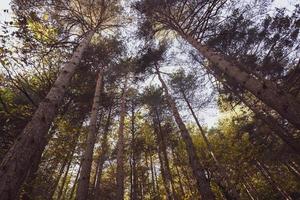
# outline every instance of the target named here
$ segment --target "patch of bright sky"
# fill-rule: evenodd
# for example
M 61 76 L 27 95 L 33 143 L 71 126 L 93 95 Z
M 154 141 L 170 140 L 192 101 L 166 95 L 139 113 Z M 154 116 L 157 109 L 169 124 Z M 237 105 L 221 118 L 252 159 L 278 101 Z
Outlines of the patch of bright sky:
M 9 6 L 10 0 L 1 0 L 0 5 L 0 20 L 2 24 L 3 22 L 4 21 L 9 19 L 9 13 L 4 12 L 5 8 L 6 9 L 10 10 L 10 4 Z

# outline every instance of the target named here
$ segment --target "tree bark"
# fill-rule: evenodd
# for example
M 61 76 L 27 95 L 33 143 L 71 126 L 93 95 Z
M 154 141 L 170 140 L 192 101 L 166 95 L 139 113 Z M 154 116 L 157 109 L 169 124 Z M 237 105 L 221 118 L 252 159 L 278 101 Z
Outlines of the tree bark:
M 94 200 L 100 200 L 101 198 L 101 180 L 103 168 L 104 164 L 107 159 L 108 149 L 108 136 L 109 128 L 111 124 L 111 116 L 112 108 L 110 107 L 105 127 L 101 144 L 102 151 L 100 157 L 99 156 L 98 170 L 96 183 L 94 189 Z
M 300 104 L 293 96 L 286 92 L 278 88 L 276 84 L 268 80 L 263 79 L 250 74 L 245 71 L 239 66 L 233 62 L 226 60 L 224 56 L 219 53 L 214 51 L 209 47 L 201 44 L 196 40 L 192 37 L 188 35 L 183 33 L 178 33 L 195 48 L 221 71 L 237 83 L 241 85 L 245 89 L 246 89 L 263 102 L 270 107 L 278 112 L 282 117 L 286 119 L 297 128 L 300 129 Z
M 55 193 L 58 188 L 59 182 L 63 174 L 64 170 L 67 165 L 68 161 L 68 154 L 63 161 L 63 163 L 61 165 L 58 176 L 55 179 L 55 181 L 51 190 L 49 193 L 49 197 L 48 198 L 50 199 L 54 197 Z
M 23 131 L 16 140 L 14 144 L 7 153 L 0 165 L 0 197 L 2 200 L 15 199 L 19 194 L 20 189 L 24 181 L 32 163 L 39 159 L 47 143 L 47 139 L 46 139 L 49 128 L 58 111 L 60 103 L 62 102 L 65 92 L 76 69 L 86 48 L 90 42 L 91 39 L 94 34 L 94 31 L 90 31 L 78 46 L 69 62 L 62 68 L 53 86 L 50 90 L 45 99 L 40 103 L 31 120 L 26 126 Z
M 161 83 L 163 88 L 164 88 L 167 99 L 169 106 L 173 113 L 173 115 L 178 126 L 180 130 L 182 138 L 185 143 L 187 152 L 188 153 L 189 161 L 190 164 L 193 172 L 193 174 L 197 182 L 197 188 L 200 194 L 201 198 L 207 200 L 211 200 L 215 199 L 215 196 L 211 189 L 210 185 L 210 181 L 207 179 L 205 170 L 200 162 L 199 158 L 196 152 L 196 149 L 194 145 L 191 137 L 184 123 L 181 118 L 175 102 L 172 98 L 169 93 L 168 88 L 161 76 L 157 64 L 156 67 L 156 72 Z
M 117 185 L 116 198 L 118 200 L 123 200 L 124 198 L 124 123 L 126 112 L 126 106 L 127 80 L 125 80 L 125 84 L 123 89 L 123 93 L 121 99 L 120 114 L 120 118 L 118 134 L 117 151 L 117 162 L 116 181 Z
M 151 176 L 152 186 L 153 194 L 156 195 L 156 182 L 155 178 L 154 169 L 152 155 L 150 155 L 150 162 Z
M 217 168 L 217 174 L 215 177 L 216 181 L 217 181 L 219 186 L 225 191 L 228 197 L 228 199 L 235 200 L 240 199 L 239 194 L 235 189 L 235 187 L 231 184 L 230 183 L 230 179 L 225 170 L 224 166 L 222 166 L 215 156 L 213 149 L 207 137 L 206 136 L 202 127 L 195 112 L 194 111 L 185 93 L 183 91 L 181 92 L 184 100 L 188 106 L 189 109 L 199 129 L 201 135 L 207 147 L 207 149 L 209 152 L 209 153 L 214 161 Z
M 93 153 L 96 140 L 97 130 L 97 120 L 98 112 L 100 105 L 103 81 L 103 69 L 101 69 L 98 75 L 97 81 L 95 89 L 95 93 L 92 107 L 90 123 L 89 128 L 89 132 L 87 137 L 85 150 L 84 153 L 82 162 L 82 166 L 79 179 L 77 192 L 76 199 L 79 200 L 86 200 L 88 197 L 89 185 L 91 168 L 93 159 Z
M 272 130 L 274 134 L 278 136 L 283 142 L 287 144 L 290 149 L 294 152 L 299 155 L 300 153 L 300 147 L 299 142 L 298 142 L 290 136 L 290 133 L 283 127 L 282 127 L 279 123 L 272 115 L 268 115 L 264 113 L 261 109 L 257 107 L 255 103 L 251 103 L 237 91 L 236 90 L 236 89 L 231 87 L 230 85 L 231 81 L 227 79 L 227 81 L 226 82 L 222 81 L 222 79 L 219 74 L 211 71 L 217 80 L 223 84 L 225 88 L 234 93 L 245 105 L 246 106 L 260 119 Z
M 262 163 L 258 161 L 257 160 L 255 164 L 259 170 L 262 174 L 275 190 L 276 190 L 281 194 L 284 199 L 288 200 L 292 200 L 292 199 L 286 191 L 280 187 L 272 177 L 267 167 Z
M 161 123 L 161 121 L 158 110 L 156 108 L 155 113 L 156 117 L 154 117 L 153 122 L 154 122 L 155 130 L 157 137 L 157 141 L 159 152 L 158 152 L 161 164 L 162 170 L 163 179 L 165 180 L 165 185 L 167 192 L 168 198 L 171 199 L 177 199 L 176 193 L 170 167 L 169 163 L 169 159 L 167 153 L 167 149 L 166 142 L 162 128 Z M 162 153 L 162 157 L 161 155 Z
M 158 148 L 158 156 L 160 164 L 160 169 L 164 187 L 166 192 L 167 198 L 168 200 L 172 200 L 172 197 L 170 185 L 170 178 L 167 171 L 168 171 L 164 158 L 163 154 L 164 149 L 163 147 L 161 135 L 160 120 L 158 116 L 158 114 L 156 111 L 156 116 L 153 120 L 154 129 L 156 134 L 157 139 L 156 140 Z
M 132 148 L 132 163 L 131 168 L 132 172 L 131 189 L 131 199 L 134 200 L 138 200 L 138 186 L 137 167 L 137 154 L 136 143 L 136 139 L 135 120 L 135 103 L 136 102 L 132 101 L 131 110 L 131 126 L 132 144 L 131 142 Z
M 76 177 L 73 185 L 70 193 L 70 199 L 73 199 L 74 194 L 76 189 L 76 185 L 77 185 L 80 173 L 81 169 L 81 162 L 76 176 Z
M 72 162 L 72 158 L 71 158 L 68 163 L 67 166 L 66 171 L 62 180 L 61 186 L 58 192 L 57 199 L 58 200 L 60 200 L 62 197 L 65 186 L 66 180 L 67 180 L 67 176 L 69 172 L 70 167 Z M 72 155 L 73 157 L 73 154 Z
M 292 164 L 294 163 L 288 162 L 283 162 L 283 163 L 288 169 L 291 173 L 293 173 L 294 176 L 299 180 L 300 180 L 300 171 L 298 171 L 298 169 Z

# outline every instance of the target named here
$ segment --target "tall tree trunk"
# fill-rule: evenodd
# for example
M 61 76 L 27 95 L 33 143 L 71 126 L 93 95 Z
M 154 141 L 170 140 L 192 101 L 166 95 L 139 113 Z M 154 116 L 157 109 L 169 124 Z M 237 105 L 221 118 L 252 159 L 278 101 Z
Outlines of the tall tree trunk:
M 255 164 L 259 170 L 262 174 L 275 190 L 276 190 L 281 194 L 284 199 L 288 200 L 292 200 L 292 199 L 286 191 L 277 183 L 276 182 L 272 177 L 272 176 L 269 171 L 267 167 L 262 163 L 258 161 L 257 160 Z
M 226 89 L 233 92 L 245 105 L 246 106 L 260 119 L 272 130 L 274 134 L 278 136 L 283 142 L 287 144 L 289 148 L 297 154 L 300 154 L 300 147 L 299 142 L 298 142 L 290 136 L 290 133 L 283 127 L 279 124 L 278 120 L 275 119 L 272 115 L 268 115 L 264 113 L 261 109 L 257 107 L 257 103 L 250 103 L 250 101 L 234 88 L 229 85 L 231 85 L 231 81 L 227 79 L 225 83 L 222 79 L 220 75 L 216 72 L 211 71 L 217 80 L 223 84 L 225 88 Z
M 76 185 L 78 184 L 78 181 L 81 169 L 81 162 L 80 165 L 75 179 L 73 185 L 71 189 L 70 196 L 70 200 L 72 200 L 76 189 Z
M 150 155 L 150 163 L 151 173 L 151 177 L 152 185 L 153 195 L 156 195 L 156 182 L 155 178 L 154 169 L 152 155 Z
M 161 149 L 162 148 L 158 147 L 158 155 L 160 163 L 160 169 L 163 182 L 164 187 L 166 192 L 167 198 L 168 200 L 172 200 L 170 185 L 169 179 L 166 176 L 166 171 L 162 156 L 161 153 L 162 155 Z
M 49 128 L 58 111 L 60 103 L 63 101 L 64 94 L 77 67 L 85 50 L 94 34 L 94 31 L 90 31 L 78 46 L 69 62 L 62 68 L 53 86 L 50 90 L 45 99 L 40 103 L 31 120 L 26 126 L 23 131 L 16 140 L 14 144 L 7 153 L 0 165 L 0 197 L 2 200 L 15 199 L 19 194 L 20 189 L 28 173 L 31 164 L 40 158 L 44 149 L 47 144 L 47 139 L 46 139 Z
M 238 65 L 225 59 L 225 56 L 213 50 L 209 47 L 201 44 L 196 40 L 192 37 L 186 34 L 178 32 L 180 35 L 195 48 L 221 71 L 237 83 L 241 85 L 245 89 L 249 91 L 267 105 L 278 112 L 282 117 L 286 119 L 297 128 L 300 129 L 300 104 L 293 96 L 286 92 L 278 88 L 277 85 L 270 81 L 258 77 L 250 74 L 245 71 Z
M 26 181 L 24 185 L 24 193 L 21 198 L 23 200 L 29 200 L 35 198 L 33 197 L 32 197 L 34 189 L 34 186 L 35 180 L 38 174 L 39 164 L 41 162 L 42 158 L 42 156 L 40 156 L 39 159 L 35 160 L 35 162 L 31 164 L 31 167 L 28 175 L 26 179 Z M 52 136 L 55 132 L 57 127 L 55 124 L 50 128 L 49 133 L 49 135 Z
M 244 183 L 242 183 L 243 186 L 248 196 L 251 200 L 256 200 L 256 198 L 254 198 L 254 197 L 251 193 L 249 188 L 248 190 L 248 186 Z
M 126 112 L 126 106 L 127 80 L 125 80 L 124 88 L 123 89 L 123 93 L 121 99 L 120 114 L 120 118 L 118 134 L 117 151 L 117 162 L 116 181 L 117 185 L 116 198 L 118 200 L 123 200 L 124 198 L 124 123 Z
M 55 180 L 54 184 L 51 191 L 49 193 L 49 199 L 53 198 L 55 194 L 55 192 L 58 188 L 59 182 L 63 174 L 64 170 L 68 163 L 68 160 L 69 156 L 67 155 L 65 159 L 64 159 L 59 171 L 58 175 Z
M 194 145 L 191 137 L 184 123 L 181 118 L 175 102 L 170 95 L 166 84 L 162 78 L 157 65 L 156 66 L 156 71 L 163 88 L 164 88 L 167 99 L 169 106 L 173 113 L 173 115 L 178 126 L 180 130 L 182 138 L 185 143 L 186 149 L 188 154 L 189 160 L 193 173 L 194 176 L 197 182 L 197 188 L 199 192 L 202 199 L 209 200 L 215 199 L 215 196 L 211 189 L 210 185 L 210 181 L 207 179 L 205 170 L 200 162 L 199 158 L 196 152 L 196 149 Z
M 155 113 L 156 117 L 154 117 L 153 121 L 154 129 L 156 134 L 157 140 L 156 140 L 158 148 L 158 157 L 159 157 L 161 173 L 164 187 L 166 191 L 167 198 L 168 200 L 172 200 L 172 196 L 171 187 L 170 178 L 167 166 L 166 167 L 165 153 L 162 151 L 166 151 L 166 149 L 164 149 L 163 143 L 161 135 L 161 130 L 162 132 L 160 120 L 158 114 L 157 110 Z
M 175 169 L 178 177 L 178 181 L 181 192 L 181 195 L 184 196 L 185 196 L 184 186 L 183 188 L 181 173 L 180 175 L 179 169 L 177 165 L 175 165 Z
M 138 200 L 138 186 L 137 167 L 137 154 L 136 143 L 136 139 L 135 120 L 135 103 L 133 100 L 131 103 L 131 129 L 132 141 L 131 145 L 132 151 L 132 171 L 131 178 L 132 176 L 131 194 L 131 199 L 134 200 Z
M 292 164 L 294 163 L 288 162 L 283 162 L 283 163 L 288 169 L 291 173 L 293 173 L 294 176 L 297 177 L 298 180 L 300 180 L 300 171 L 298 171 L 298 169 Z
M 167 194 L 171 196 L 169 198 L 177 199 L 176 192 L 173 179 L 172 176 L 170 167 L 169 160 L 167 153 L 167 149 L 166 140 L 164 136 L 163 130 L 161 124 L 161 122 L 158 110 L 156 109 L 155 111 L 156 117 L 154 120 L 154 126 L 158 126 L 158 127 L 157 131 L 155 131 L 157 135 L 157 140 L 158 146 L 163 157 L 160 159 L 162 160 L 161 162 L 163 166 L 164 174 L 166 182 L 166 186 L 168 187 L 169 193 L 172 189 L 172 192 Z
M 222 166 L 218 160 L 215 155 L 212 147 L 208 139 L 205 134 L 203 129 L 194 111 L 192 106 L 185 93 L 182 90 L 182 96 L 188 107 L 199 129 L 201 135 L 207 147 L 207 149 L 209 153 L 214 161 L 217 168 L 217 174 L 215 177 L 216 181 L 217 181 L 219 186 L 223 188 L 221 189 L 226 192 L 229 199 L 233 200 L 236 199 L 240 199 L 238 192 L 235 190 L 235 186 L 234 186 L 230 183 L 230 179 L 225 170 L 224 166 Z
M 99 158 L 97 178 L 96 183 L 94 189 L 94 200 L 100 200 L 101 198 L 101 181 L 102 173 L 105 161 L 107 160 L 108 155 L 108 138 L 109 128 L 111 124 L 111 117 L 112 107 L 110 107 L 106 122 L 102 140 L 101 143 L 101 147 L 102 151 Z
M 154 167 L 153 171 L 154 169 L 154 176 L 156 184 L 156 191 L 158 191 L 157 196 L 158 199 L 162 199 L 160 197 L 159 190 L 160 192 L 160 188 L 158 182 L 158 177 L 156 167 Z
M 60 200 L 62 197 L 63 192 L 65 187 L 66 179 L 67 181 L 67 176 L 69 172 L 70 167 L 72 162 L 72 159 L 70 159 L 67 165 L 66 171 L 62 180 L 62 181 L 59 191 L 58 190 L 57 200 Z
M 175 170 L 176 172 L 176 176 L 178 177 L 178 181 L 181 192 L 181 195 L 184 196 L 185 196 L 185 191 L 183 186 L 182 179 L 181 175 L 179 171 L 178 165 L 180 162 L 177 155 L 176 154 L 173 148 L 171 148 L 172 158 L 173 156 Z
M 85 150 L 83 156 L 82 164 L 82 168 L 80 174 L 76 198 L 78 200 L 86 200 L 88 197 L 89 185 L 91 168 L 93 159 L 93 152 L 96 140 L 97 130 L 97 121 L 98 111 L 100 106 L 101 94 L 103 86 L 103 69 L 101 69 L 98 75 L 93 102 L 91 114 L 91 116 L 89 128 L 89 132 L 87 137 Z

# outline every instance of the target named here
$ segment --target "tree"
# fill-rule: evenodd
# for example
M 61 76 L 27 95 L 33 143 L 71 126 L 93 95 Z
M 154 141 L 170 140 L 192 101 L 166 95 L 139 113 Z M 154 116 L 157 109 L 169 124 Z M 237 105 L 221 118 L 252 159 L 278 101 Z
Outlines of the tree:
M 232 184 L 230 182 L 230 177 L 226 172 L 224 166 L 221 165 L 216 157 L 211 145 L 197 117 L 192 105 L 191 104 L 191 99 L 193 98 L 193 94 L 197 91 L 195 91 L 197 87 L 197 77 L 193 74 L 188 74 L 186 75 L 184 71 L 181 70 L 174 73 L 171 78 L 172 78 L 170 82 L 171 82 L 172 87 L 175 91 L 177 93 L 181 96 L 187 105 L 199 129 L 201 135 L 204 141 L 208 151 L 215 163 L 217 168 L 216 176 L 216 180 L 221 187 L 223 187 L 226 192 L 225 196 L 229 196 L 228 199 L 239 199 L 239 195 Z M 205 104 L 205 101 L 202 103 Z
M 20 188 L 25 179 L 27 174 L 30 169 L 30 162 L 39 160 L 42 153 L 47 143 L 46 139 L 46 135 L 51 124 L 56 114 L 67 88 L 81 58 L 84 51 L 90 42 L 97 29 L 108 22 L 96 19 L 96 24 L 93 24 L 93 19 L 90 19 L 92 24 L 88 31 L 85 33 L 84 38 L 74 52 L 69 62 L 63 67 L 54 84 L 54 85 L 49 92 L 43 102 L 40 103 L 31 120 L 26 126 L 21 134 L 4 158 L 1 163 L 1 168 L 0 175 L 1 179 L 0 186 L 0 194 L 3 199 L 15 198 L 18 194 Z M 94 17 L 98 18 L 105 15 L 105 11 L 98 16 Z M 111 12 L 114 10 L 106 10 L 106 12 Z
M 125 143 L 124 138 L 124 123 L 126 112 L 126 102 L 127 84 L 127 80 L 125 80 L 124 86 L 122 90 L 122 96 L 121 98 L 119 127 L 118 133 L 117 150 L 117 170 L 116 174 L 117 190 L 116 198 L 122 200 L 120 199 L 124 199 L 124 173 L 124 147 Z
M 154 33 L 161 30 L 172 30 L 174 31 L 196 49 L 219 70 L 226 75 L 225 79 L 229 78 L 233 80 L 243 88 L 250 92 L 259 99 L 276 111 L 283 117 L 293 124 L 296 128 L 300 129 L 299 104 L 296 99 L 290 94 L 279 88 L 277 84 L 258 76 L 245 70 L 244 64 L 242 63 L 243 68 L 232 59 L 226 59 L 226 56 L 216 51 L 211 47 L 205 44 L 206 40 L 213 31 L 215 27 L 213 24 L 217 24 L 222 23 L 219 16 L 225 7 L 226 1 L 212 1 L 204 2 L 200 0 L 195 2 L 187 0 L 182 2 L 176 1 L 156 1 L 156 2 L 146 0 L 135 3 L 135 6 L 139 12 L 146 17 L 143 27 L 147 32 Z
M 96 141 L 97 131 L 97 117 L 100 105 L 101 98 L 101 94 L 103 87 L 103 74 L 104 69 L 100 69 L 98 76 L 96 85 L 95 89 L 95 93 L 91 112 L 90 127 L 89 133 L 87 138 L 86 147 L 83 157 L 81 169 L 79 179 L 77 193 L 77 199 L 86 199 L 88 195 L 89 184 L 91 168 L 92 163 L 94 146 Z

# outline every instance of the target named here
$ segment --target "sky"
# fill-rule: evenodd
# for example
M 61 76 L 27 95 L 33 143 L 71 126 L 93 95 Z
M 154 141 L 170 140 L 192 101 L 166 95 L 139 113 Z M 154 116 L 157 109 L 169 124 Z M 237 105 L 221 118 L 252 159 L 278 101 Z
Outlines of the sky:
M 209 108 L 207 109 L 202 111 L 198 113 L 202 122 L 209 127 L 215 126 L 221 116 L 218 111 L 217 108 Z M 273 4 L 273 8 L 285 8 L 290 11 L 293 10 L 293 5 L 298 1 L 294 0 L 274 0 Z M 4 9 L 10 9 L 10 5 L 8 4 L 12 1 L 10 0 L 0 0 L 0 25 L 5 21 L 9 21 L 9 14 L 3 12 Z M 1 30 L 1 25 L 0 27 L 0 32 Z

